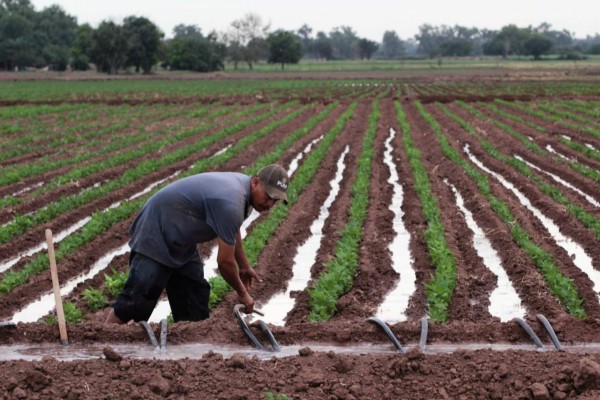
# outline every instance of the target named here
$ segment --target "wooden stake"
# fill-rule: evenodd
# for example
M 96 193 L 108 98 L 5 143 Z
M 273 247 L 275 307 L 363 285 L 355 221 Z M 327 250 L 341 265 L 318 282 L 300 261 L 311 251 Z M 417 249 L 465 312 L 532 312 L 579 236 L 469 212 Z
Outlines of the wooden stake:
M 52 232 L 50 229 L 46 229 L 45 234 L 48 248 L 48 252 L 53 288 L 55 299 L 61 341 L 64 346 L 68 344 L 67 332 L 62 300 L 60 292 L 60 288 L 54 250 Z

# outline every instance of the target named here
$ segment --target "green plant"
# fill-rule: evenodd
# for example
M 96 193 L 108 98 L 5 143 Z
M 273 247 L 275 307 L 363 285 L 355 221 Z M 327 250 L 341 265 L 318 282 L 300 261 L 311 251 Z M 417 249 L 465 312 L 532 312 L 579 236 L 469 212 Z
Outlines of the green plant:
M 116 298 L 123 289 L 126 281 L 128 277 L 129 271 L 120 272 L 116 271 L 113 267 L 111 275 L 104 275 L 105 279 L 104 286 L 108 293 L 111 298 Z
M 108 301 L 105 296 L 103 292 L 97 289 L 89 288 L 83 291 L 82 296 L 86 304 L 90 311 L 95 312 L 103 308 L 108 305 Z
M 264 392 L 263 394 L 266 400 L 287 400 L 288 398 L 288 396 L 284 394 L 278 393 L 268 392 Z
M 75 324 L 81 322 L 85 315 L 83 311 L 81 311 L 72 301 L 68 301 L 63 304 L 64 313 L 66 322 Z

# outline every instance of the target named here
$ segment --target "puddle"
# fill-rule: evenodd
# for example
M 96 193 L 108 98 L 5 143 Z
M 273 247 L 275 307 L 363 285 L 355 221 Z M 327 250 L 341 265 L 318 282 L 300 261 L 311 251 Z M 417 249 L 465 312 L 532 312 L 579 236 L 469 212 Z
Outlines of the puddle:
M 531 168 L 535 170 L 543 173 L 551 177 L 552 179 L 566 187 L 572 189 L 585 198 L 588 202 L 597 207 L 600 207 L 600 203 L 596 201 L 593 197 L 584 192 L 557 176 L 551 173 L 546 171 L 535 165 L 525 160 L 521 157 L 517 155 L 514 155 L 515 158 L 523 162 Z
M 329 195 L 321 207 L 319 216 L 313 222 L 310 228 L 311 236 L 298 249 L 293 262 L 293 275 L 291 279 L 288 283 L 286 291 L 276 294 L 265 304 L 259 307 L 265 315 L 261 319 L 265 322 L 278 326 L 282 326 L 286 323 L 284 321 L 288 313 L 293 307 L 295 303 L 295 299 L 290 296 L 291 292 L 304 290 L 311 278 L 310 269 L 316 260 L 317 253 L 320 247 L 322 237 L 322 233 L 325 222 L 329 215 L 329 209 L 336 198 L 339 191 L 345 167 L 344 159 L 349 150 L 347 145 L 337 162 L 337 168 L 336 175 L 330 183 L 331 189 Z
M 600 293 L 600 271 L 593 268 L 592 260 L 581 246 L 570 238 L 563 235 L 554 221 L 544 215 L 540 210 L 533 206 L 529 199 L 513 185 L 509 182 L 501 175 L 492 171 L 483 165 L 469 150 L 469 146 L 466 144 L 464 150 L 473 163 L 483 170 L 495 177 L 502 185 L 513 192 L 524 206 L 530 210 L 542 223 L 558 245 L 564 249 L 571 258 L 576 267 L 583 271 L 593 283 L 593 289 L 597 294 Z
M 306 154 L 311 150 L 314 145 L 320 141 L 323 137 L 323 135 L 320 136 L 312 141 L 305 147 L 303 151 L 298 154 L 291 162 L 288 171 L 288 176 L 291 177 L 298 167 L 299 166 L 299 162 L 303 157 Z
M 568 157 L 556 151 L 551 145 L 547 145 L 546 148 L 547 151 L 553 154 L 557 155 L 561 158 L 567 161 L 576 162 L 576 160 Z
M 16 360 L 31 361 L 40 361 L 44 356 L 49 356 L 61 361 L 90 360 L 104 359 L 103 348 L 108 345 L 124 358 L 135 359 L 175 360 L 187 359 L 194 360 L 200 359 L 210 352 L 221 354 L 225 359 L 237 354 L 246 357 L 255 357 L 262 360 L 269 360 L 273 357 L 281 358 L 285 357 L 298 356 L 300 349 L 309 347 L 312 351 L 321 353 L 332 352 L 337 354 L 358 355 L 396 355 L 401 356 L 392 344 L 370 344 L 366 343 L 349 346 L 341 346 L 336 344 L 312 343 L 307 343 L 285 346 L 280 346 L 280 352 L 273 352 L 266 350 L 258 350 L 250 346 L 226 346 L 207 343 L 198 343 L 167 346 L 165 351 L 156 350 L 149 344 L 128 343 L 124 344 L 114 344 L 72 344 L 65 346 L 58 344 L 0 346 L 0 361 L 12 361 Z M 545 346 L 539 350 L 533 344 L 475 343 L 439 343 L 427 345 L 423 351 L 424 354 L 445 354 L 461 351 L 491 350 L 496 351 L 530 351 L 543 352 L 558 351 L 552 346 Z M 600 353 L 600 343 L 586 343 L 563 346 L 561 351 L 573 353 Z M 402 343 L 405 352 L 418 348 L 417 344 L 406 344 Z
M 377 309 L 376 316 L 386 322 L 391 323 L 395 323 L 405 321 L 407 317 L 405 313 L 411 296 L 416 290 L 416 275 L 412 266 L 414 261 L 410 251 L 410 233 L 407 231 L 402 219 L 404 215 L 401 209 L 403 202 L 403 189 L 399 183 L 399 177 L 393 159 L 393 149 L 391 143 L 394 138 L 396 133 L 394 129 L 390 128 L 390 135 L 385 143 L 386 151 L 384 155 L 384 163 L 388 166 L 390 173 L 389 183 L 393 185 L 392 203 L 390 205 L 390 210 L 394 212 L 393 227 L 395 235 L 393 240 L 388 247 L 392 255 L 392 267 L 400 276 L 399 280 L 395 287 L 386 296 L 384 300 Z
M 444 182 L 450 186 L 456 197 L 456 201 L 457 205 L 463 214 L 468 226 L 474 234 L 473 241 L 478 255 L 482 258 L 485 265 L 497 278 L 497 286 L 490 295 L 490 304 L 488 308 L 490 314 L 499 318 L 503 322 L 507 322 L 516 317 L 523 318 L 527 312 L 522 306 L 522 302 L 505 271 L 502 267 L 501 259 L 486 236 L 484 232 L 477 224 L 473 217 L 472 213 L 466 208 L 463 198 L 456 188 L 445 179 Z M 471 304 L 477 304 L 474 300 Z

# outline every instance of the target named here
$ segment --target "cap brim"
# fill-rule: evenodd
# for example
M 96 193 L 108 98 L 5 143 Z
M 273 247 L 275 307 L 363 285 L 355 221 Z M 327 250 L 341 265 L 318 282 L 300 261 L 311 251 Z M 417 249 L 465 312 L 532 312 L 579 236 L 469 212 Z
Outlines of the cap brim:
M 288 199 L 286 193 L 275 188 L 268 186 L 265 187 L 267 193 L 271 198 L 283 201 L 287 206 L 288 203 Z

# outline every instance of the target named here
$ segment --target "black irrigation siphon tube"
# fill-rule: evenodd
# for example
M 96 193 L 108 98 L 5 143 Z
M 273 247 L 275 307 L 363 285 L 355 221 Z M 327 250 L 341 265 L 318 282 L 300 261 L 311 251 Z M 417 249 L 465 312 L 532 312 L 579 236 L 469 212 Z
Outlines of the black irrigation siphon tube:
M 168 329 L 168 324 L 166 319 L 162 319 L 161 322 L 161 329 L 160 344 L 160 348 L 161 352 L 166 352 L 166 348 Z
M 376 317 L 371 317 L 367 319 L 367 321 L 375 324 L 381 328 L 387 335 L 390 339 L 396 348 L 399 352 L 404 354 L 405 352 L 402 346 L 396 337 L 385 322 L 380 319 Z
M 260 350 L 263 350 L 264 348 L 260 342 L 259 342 L 246 323 L 243 319 L 240 310 L 246 307 L 242 304 L 238 304 L 234 306 L 234 315 L 243 331 L 249 339 L 254 346 L 255 347 Z
M 421 318 L 421 332 L 419 344 L 420 351 L 424 351 L 426 346 L 428 331 L 428 317 L 425 316 Z
M 259 326 L 261 330 L 267 337 L 272 347 L 272 351 L 275 352 L 280 352 L 280 348 L 272 332 L 264 321 L 260 320 L 256 322 Z
M 146 331 L 148 335 L 152 345 L 155 349 L 159 349 L 159 345 L 157 341 L 156 337 L 154 333 L 150 327 L 147 321 L 140 321 L 139 323 Z
M 540 314 L 537 314 L 536 318 L 540 321 L 541 321 L 545 328 L 549 334 L 554 345 L 556 349 L 561 350 L 561 345 L 558 338 L 555 333 L 551 325 L 544 315 Z
M 517 318 L 513 318 L 513 321 L 515 321 L 523 328 L 533 341 L 536 346 L 537 347 L 542 349 L 543 345 L 539 338 L 528 324 L 521 318 L 515 317 Z

